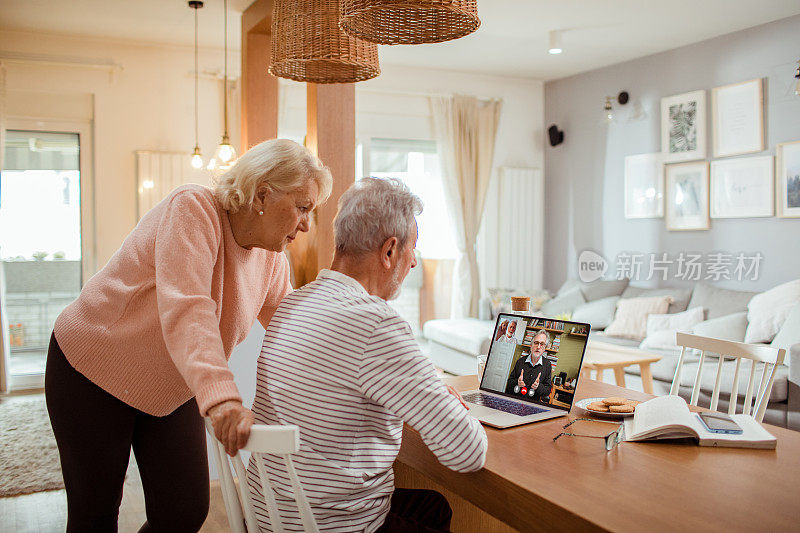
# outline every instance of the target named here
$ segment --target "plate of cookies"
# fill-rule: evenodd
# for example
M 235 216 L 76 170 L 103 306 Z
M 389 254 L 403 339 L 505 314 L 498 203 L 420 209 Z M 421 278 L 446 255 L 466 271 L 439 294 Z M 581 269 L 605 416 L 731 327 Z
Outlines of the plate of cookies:
M 640 402 L 620 397 L 608 397 L 606 398 L 587 398 L 577 401 L 575 405 L 589 413 L 601 416 L 618 418 L 633 415 L 636 407 Z

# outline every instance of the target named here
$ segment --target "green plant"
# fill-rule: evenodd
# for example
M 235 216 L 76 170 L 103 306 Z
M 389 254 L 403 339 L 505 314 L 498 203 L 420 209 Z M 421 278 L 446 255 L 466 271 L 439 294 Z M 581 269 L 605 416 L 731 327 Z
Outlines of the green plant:
M 48 253 L 43 251 L 37 251 L 32 254 L 32 257 L 37 261 L 41 261 L 45 259 L 47 257 Z
M 563 320 L 567 321 L 571 320 L 572 316 L 572 313 L 568 312 L 564 312 L 562 313 L 556 314 L 553 319 L 559 320 Z
M 65 252 L 63 251 L 58 251 L 53 253 L 52 258 L 55 260 L 61 260 L 65 259 Z

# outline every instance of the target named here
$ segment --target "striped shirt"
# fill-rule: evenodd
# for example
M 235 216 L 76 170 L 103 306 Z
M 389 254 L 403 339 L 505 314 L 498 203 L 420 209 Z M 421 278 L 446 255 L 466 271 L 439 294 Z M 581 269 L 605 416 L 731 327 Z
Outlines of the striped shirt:
M 442 464 L 458 472 L 474 472 L 483 467 L 487 446 L 486 434 L 478 421 L 448 392 L 428 358 L 421 353 L 408 325 L 383 299 L 370 295 L 358 281 L 336 271 L 323 270 L 315 281 L 288 295 L 281 303 L 268 326 L 258 362 L 256 397 L 252 408 L 258 423 L 299 425 L 301 449 L 293 461 L 321 531 L 373 532 L 385 521 L 394 487 L 392 465 L 399 451 L 404 421 L 415 428 Z M 265 456 L 265 467 L 277 493 L 276 498 L 283 519 L 290 531 L 303 531 L 283 461 L 275 456 Z M 261 529 L 270 531 L 269 520 L 257 480 L 256 463 L 251 459 L 248 476 Z

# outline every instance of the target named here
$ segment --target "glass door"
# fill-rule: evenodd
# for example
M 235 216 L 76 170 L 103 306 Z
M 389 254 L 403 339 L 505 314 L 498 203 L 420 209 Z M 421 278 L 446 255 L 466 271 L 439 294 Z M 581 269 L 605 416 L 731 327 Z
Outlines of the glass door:
M 0 258 L 3 271 L 3 312 L 9 351 L 7 374 L 11 389 L 42 387 L 49 338 L 57 315 L 77 297 L 82 285 L 81 206 L 81 137 L 78 133 L 7 129 L 2 172 L 0 176 Z

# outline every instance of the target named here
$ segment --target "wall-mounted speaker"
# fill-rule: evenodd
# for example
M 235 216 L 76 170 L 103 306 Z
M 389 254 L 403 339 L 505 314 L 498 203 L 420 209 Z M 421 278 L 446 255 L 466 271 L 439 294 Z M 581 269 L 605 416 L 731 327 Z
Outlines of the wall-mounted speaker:
M 549 141 L 550 145 L 554 147 L 562 143 L 564 139 L 564 132 L 559 130 L 556 125 L 551 125 L 548 129 Z

